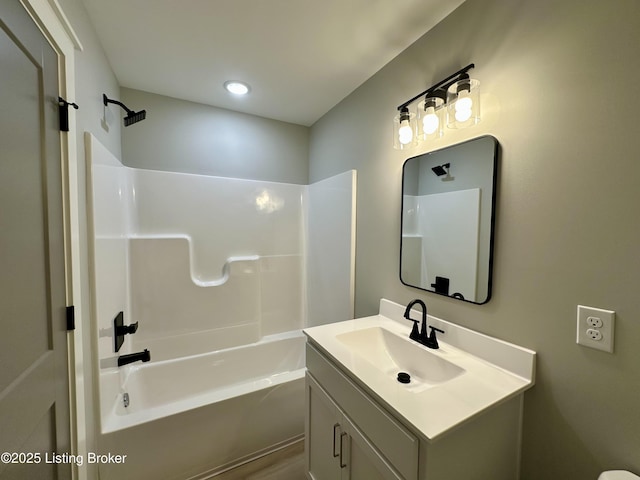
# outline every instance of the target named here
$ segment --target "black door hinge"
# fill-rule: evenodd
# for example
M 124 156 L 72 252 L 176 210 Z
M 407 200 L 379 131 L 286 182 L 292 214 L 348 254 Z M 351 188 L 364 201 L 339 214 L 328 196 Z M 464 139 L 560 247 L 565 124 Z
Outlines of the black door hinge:
M 75 330 L 75 309 L 73 305 L 71 306 L 67 306 L 66 309 L 66 314 L 67 330 L 70 331 Z
M 69 126 L 68 107 L 71 106 L 76 110 L 80 107 L 76 103 L 72 103 L 68 102 L 64 99 L 62 97 L 58 97 L 59 115 L 60 131 L 67 132 L 69 131 Z

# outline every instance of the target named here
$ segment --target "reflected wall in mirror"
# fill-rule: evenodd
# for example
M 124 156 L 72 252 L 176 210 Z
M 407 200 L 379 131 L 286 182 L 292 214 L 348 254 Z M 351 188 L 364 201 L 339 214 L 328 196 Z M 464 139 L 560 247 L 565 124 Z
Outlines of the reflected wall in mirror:
M 404 163 L 403 171 L 400 265 L 400 280 L 406 285 L 443 295 L 478 304 L 488 303 L 491 295 L 492 266 L 497 167 L 499 143 L 493 136 L 482 136 L 469 141 L 410 158 Z

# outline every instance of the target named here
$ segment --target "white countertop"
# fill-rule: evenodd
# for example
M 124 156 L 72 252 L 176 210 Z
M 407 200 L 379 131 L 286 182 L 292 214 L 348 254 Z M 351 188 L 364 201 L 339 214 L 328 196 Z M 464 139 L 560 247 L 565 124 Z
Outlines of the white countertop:
M 464 369 L 463 373 L 445 382 L 419 389 L 398 382 L 395 377 L 384 373 L 361 355 L 356 353 L 335 337 L 341 334 L 373 327 L 381 327 L 408 340 L 412 323 L 403 318 L 404 306 L 382 299 L 379 314 L 372 316 L 304 329 L 309 341 L 317 346 L 351 377 L 375 394 L 384 405 L 431 442 L 454 427 L 476 416 L 493 406 L 512 398 L 533 386 L 535 374 L 535 352 L 442 320 L 429 315 L 427 323 L 447 332 L 438 336 L 440 346 L 438 350 L 427 349 L 432 353 Z M 419 320 L 421 313 L 414 311 L 411 317 Z

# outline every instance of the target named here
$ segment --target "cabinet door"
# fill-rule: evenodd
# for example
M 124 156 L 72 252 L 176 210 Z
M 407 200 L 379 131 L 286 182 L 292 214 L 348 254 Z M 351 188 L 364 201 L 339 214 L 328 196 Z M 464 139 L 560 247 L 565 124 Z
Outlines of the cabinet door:
M 372 445 L 311 376 L 307 373 L 306 382 L 307 412 L 306 423 L 306 456 L 308 477 L 312 480 L 404 480 L 392 468 Z
M 341 469 L 339 460 L 340 454 L 341 428 L 340 421 L 342 417 L 335 403 L 331 400 L 311 377 L 307 373 L 306 382 L 307 412 L 306 417 L 306 442 L 305 446 L 308 477 L 313 480 L 336 480 L 341 478 Z
M 342 425 L 344 432 L 348 435 L 342 437 L 342 443 L 339 445 L 342 450 L 343 465 L 347 464 L 348 480 L 403 480 L 403 478 L 384 460 L 382 456 L 347 417 L 343 417 Z M 341 477 L 344 480 L 345 476 Z

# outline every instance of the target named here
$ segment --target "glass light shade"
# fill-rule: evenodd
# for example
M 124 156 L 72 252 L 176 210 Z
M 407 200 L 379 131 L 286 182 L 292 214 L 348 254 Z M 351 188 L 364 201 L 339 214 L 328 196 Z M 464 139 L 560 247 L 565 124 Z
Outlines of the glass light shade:
M 411 148 L 417 145 L 418 141 L 418 136 L 416 124 L 416 114 L 407 110 L 409 109 L 404 109 L 393 118 L 393 145 L 395 149 L 402 150 Z
M 418 119 L 417 123 L 418 129 L 418 137 L 420 141 L 430 140 L 442 137 L 444 133 L 444 125 L 446 121 L 446 111 L 444 107 L 444 99 L 437 97 L 430 97 L 418 104 Z
M 450 128 L 463 128 L 477 124 L 480 120 L 480 89 L 479 91 L 480 81 L 473 79 L 463 79 L 451 85 L 447 91 L 447 110 L 448 118 L 447 123 Z

